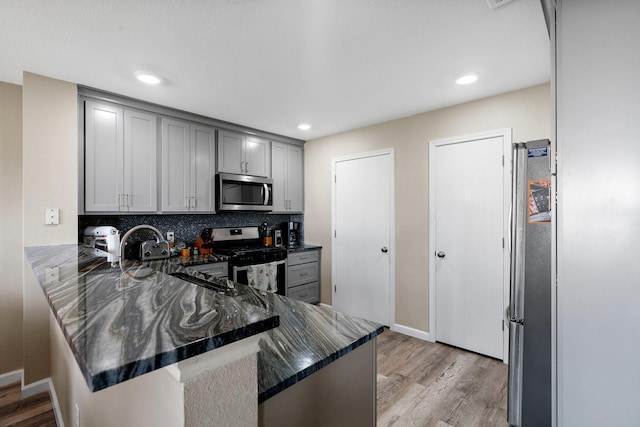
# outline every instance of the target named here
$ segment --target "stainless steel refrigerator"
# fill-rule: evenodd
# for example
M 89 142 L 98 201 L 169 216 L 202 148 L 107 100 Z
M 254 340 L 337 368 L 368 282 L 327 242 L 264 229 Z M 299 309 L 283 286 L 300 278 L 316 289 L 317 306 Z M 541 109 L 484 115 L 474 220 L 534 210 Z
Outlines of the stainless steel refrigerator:
M 511 225 L 511 268 L 510 301 L 507 313 L 509 324 L 508 423 L 513 426 L 542 427 L 551 425 L 551 235 L 551 188 L 549 140 L 538 140 L 513 145 L 513 187 Z

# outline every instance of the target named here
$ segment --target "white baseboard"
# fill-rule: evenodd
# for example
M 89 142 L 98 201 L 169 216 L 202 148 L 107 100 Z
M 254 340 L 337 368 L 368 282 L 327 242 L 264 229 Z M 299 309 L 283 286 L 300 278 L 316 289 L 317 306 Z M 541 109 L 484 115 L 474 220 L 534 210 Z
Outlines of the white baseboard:
M 64 423 L 57 396 L 54 385 L 50 378 L 48 378 L 49 386 L 50 386 L 49 391 L 56 420 L 58 427 L 64 427 Z
M 10 384 L 15 382 L 22 381 L 23 374 L 23 370 L 17 370 L 3 374 L 0 374 L 0 387 L 3 386 Z
M 427 341 L 432 341 L 429 333 L 424 331 L 409 327 L 397 324 L 393 324 L 390 329 L 397 332 L 420 339 Z
M 409 327 L 398 324 L 393 324 L 390 329 L 397 332 L 423 340 L 432 342 L 431 338 L 429 333 L 424 331 Z M 333 310 L 332 306 L 323 303 L 319 303 L 318 305 L 328 309 Z
M 22 386 L 22 394 L 21 392 L 23 398 L 29 397 L 42 392 L 49 392 L 51 384 L 49 378 L 48 378 L 25 385 L 23 381 Z
M 59 404 L 55 390 L 55 388 L 50 378 L 43 379 L 27 385 L 24 385 L 24 371 L 21 369 L 14 371 L 3 374 L 0 374 L 0 387 L 6 385 L 19 381 L 21 384 L 21 397 L 24 398 L 43 392 L 48 392 L 50 396 L 56 420 L 58 427 L 64 427 L 64 423 L 62 418 Z

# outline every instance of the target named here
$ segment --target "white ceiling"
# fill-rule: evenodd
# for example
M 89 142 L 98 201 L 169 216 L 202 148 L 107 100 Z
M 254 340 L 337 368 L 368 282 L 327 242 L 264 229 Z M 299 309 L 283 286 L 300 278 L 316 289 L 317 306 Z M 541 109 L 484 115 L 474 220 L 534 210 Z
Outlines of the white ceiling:
M 21 84 L 24 70 L 284 135 L 306 140 L 547 82 L 550 75 L 549 42 L 540 0 L 516 0 L 492 10 L 486 0 L 55 0 L 0 0 L 0 81 Z M 163 76 L 163 86 L 147 87 L 135 80 L 133 72 L 142 68 Z M 471 86 L 455 86 L 454 79 L 465 72 L 477 73 L 479 81 Z M 296 126 L 303 121 L 313 125 L 310 131 L 299 131 Z

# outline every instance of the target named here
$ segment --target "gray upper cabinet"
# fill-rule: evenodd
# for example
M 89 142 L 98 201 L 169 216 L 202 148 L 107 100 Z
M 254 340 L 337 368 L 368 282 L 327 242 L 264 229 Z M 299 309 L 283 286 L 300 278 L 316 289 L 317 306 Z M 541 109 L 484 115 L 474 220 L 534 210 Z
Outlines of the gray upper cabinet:
M 220 130 L 218 134 L 218 172 L 253 175 L 257 176 L 270 177 L 270 158 L 269 141 L 264 139 L 246 135 L 240 133 Z
M 166 212 L 203 212 L 214 213 L 215 205 L 213 181 L 215 176 L 215 128 L 198 125 L 183 121 L 163 117 L 162 122 L 162 204 L 161 211 Z
M 85 212 L 157 212 L 157 196 L 156 117 L 142 112 L 120 108 L 112 105 L 90 101 L 86 101 L 85 106 Z
M 273 212 L 278 212 L 291 213 L 303 211 L 303 151 L 302 147 L 271 141 L 271 148 L 272 170 L 272 177 L 274 181 L 273 188 Z

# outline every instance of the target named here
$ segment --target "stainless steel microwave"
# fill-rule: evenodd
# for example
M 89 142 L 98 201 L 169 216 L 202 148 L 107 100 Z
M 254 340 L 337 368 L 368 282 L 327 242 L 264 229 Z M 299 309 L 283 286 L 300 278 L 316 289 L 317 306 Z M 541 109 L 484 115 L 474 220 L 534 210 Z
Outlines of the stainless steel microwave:
M 216 175 L 215 183 L 216 193 L 216 211 L 271 211 L 273 207 L 272 194 L 273 180 L 269 178 L 225 173 L 220 173 Z

